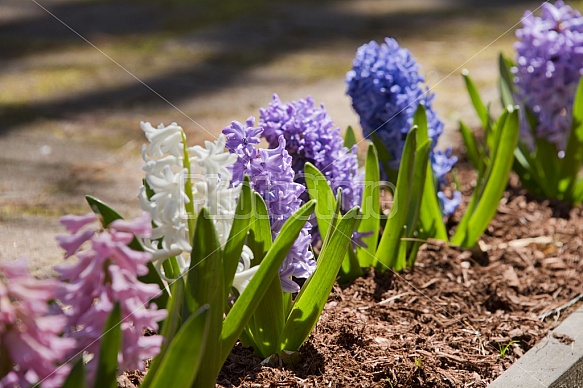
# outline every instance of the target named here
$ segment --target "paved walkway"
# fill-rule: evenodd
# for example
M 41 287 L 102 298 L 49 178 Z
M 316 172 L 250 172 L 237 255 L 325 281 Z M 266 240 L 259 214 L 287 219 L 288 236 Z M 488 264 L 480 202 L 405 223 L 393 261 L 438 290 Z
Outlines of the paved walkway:
M 412 51 L 437 96 L 434 105 L 447 125 L 442 146 L 456 142 L 457 119 L 462 118 L 472 124 L 477 123 L 462 85 L 460 67 L 468 68 L 489 100 L 496 98 L 496 56 L 501 49 L 510 55 L 514 38 L 510 30 L 525 10 L 537 8 L 539 2 L 517 1 L 506 7 L 502 1 L 471 1 L 453 0 L 393 2 L 367 1 L 248 1 L 196 2 L 196 6 L 186 1 L 139 1 L 3 0 L 0 4 L 0 161 L 0 260 L 11 260 L 21 256 L 29 258 L 33 271 L 40 276 L 50 276 L 50 267 L 63 258 L 53 238 L 63 231 L 57 220 L 63 214 L 88 212 L 83 196 L 90 193 L 115 206 L 123 214 L 130 217 L 139 213 L 136 197 L 142 176 L 139 150 L 144 140 L 138 122 L 179 122 L 187 131 L 191 145 L 213 137 L 232 120 L 242 121 L 268 104 L 274 91 L 285 101 L 311 96 L 325 105 L 338 127 L 359 126 L 345 93 L 344 79 L 358 45 L 390 35 Z

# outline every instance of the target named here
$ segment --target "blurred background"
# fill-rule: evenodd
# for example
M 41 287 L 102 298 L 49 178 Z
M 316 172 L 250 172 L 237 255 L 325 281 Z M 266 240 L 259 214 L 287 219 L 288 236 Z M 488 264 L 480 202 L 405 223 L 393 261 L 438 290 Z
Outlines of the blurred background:
M 126 218 L 140 213 L 137 197 L 142 175 L 140 149 L 145 140 L 138 123 L 144 120 L 153 124 L 177 122 L 185 129 L 191 146 L 213 138 L 233 120 L 243 121 L 267 105 L 276 92 L 284 102 L 312 95 L 318 104 L 323 103 L 336 124 L 344 130 L 350 124 L 359 132 L 358 120 L 345 93 L 344 80 L 357 48 L 366 42 L 392 37 L 412 52 L 435 95 L 434 107 L 447 127 L 439 146 L 458 146 L 457 121 L 462 118 L 472 126 L 478 123 L 462 83 L 461 68 L 468 69 L 487 101 L 497 103 L 497 57 L 500 50 L 513 58 L 514 31 L 525 11 L 539 8 L 541 1 L 463 0 L 347 0 L 310 1 L 294 0 L 0 0 L 0 261 L 28 257 L 33 274 L 50 277 L 50 266 L 63 259 L 53 237 L 64 232 L 57 219 L 68 213 L 83 214 L 89 211 L 83 196 L 90 193 L 113 206 Z M 583 2 L 569 2 L 581 10 Z

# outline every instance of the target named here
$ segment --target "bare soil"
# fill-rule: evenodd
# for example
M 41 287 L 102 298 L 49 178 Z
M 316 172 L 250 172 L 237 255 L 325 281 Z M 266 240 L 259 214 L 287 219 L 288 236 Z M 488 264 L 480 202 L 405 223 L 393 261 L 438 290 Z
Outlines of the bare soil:
M 229 357 L 218 379 L 218 387 L 485 387 L 549 332 L 568 311 L 542 321 L 539 316 L 567 303 L 582 292 L 581 275 L 583 264 L 580 253 L 583 242 L 583 211 L 581 207 L 570 209 L 562 203 L 541 200 L 528 195 L 513 177 L 500 204 L 495 218 L 480 243 L 481 249 L 470 252 L 438 242 L 429 242 L 422 247 L 415 268 L 402 273 L 369 271 L 368 275 L 349 284 L 335 286 L 316 329 L 300 351 L 301 361 L 293 365 L 264 366 L 251 350 L 238 345 Z M 458 173 L 468 199 L 475 174 L 463 164 Z M 463 206 L 451 219 L 452 230 L 465 210 Z

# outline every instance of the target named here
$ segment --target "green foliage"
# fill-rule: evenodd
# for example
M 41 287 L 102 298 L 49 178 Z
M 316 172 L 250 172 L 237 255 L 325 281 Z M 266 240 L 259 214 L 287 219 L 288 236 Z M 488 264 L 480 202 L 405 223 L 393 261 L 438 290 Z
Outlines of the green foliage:
M 358 207 L 355 207 L 343 216 L 336 212 L 333 218 L 318 259 L 316 270 L 306 282 L 300 291 L 294 302 L 285 324 L 282 335 L 282 350 L 295 351 L 305 342 L 316 324 L 327 300 L 340 267 L 349 245 L 351 236 L 355 226 Z
M 365 169 L 364 184 L 362 198 L 360 224 L 359 222 L 357 232 L 363 233 L 367 232 L 371 235 L 361 239 L 368 247 L 357 246 L 356 253 L 360 267 L 365 268 L 370 267 L 373 263 L 379 236 L 381 216 L 380 201 L 380 171 L 379 167 L 378 154 L 375 146 L 371 143 L 368 148 L 365 164 Z
M 106 387 L 117 388 L 117 379 L 118 353 L 122 343 L 122 329 L 121 331 L 122 316 L 120 304 L 116 302 L 114 307 L 107 320 L 104 326 L 100 349 L 98 359 L 96 379 L 94 387 Z
M 86 382 L 86 378 L 84 362 L 82 357 L 78 357 L 76 361 L 73 365 L 70 371 L 68 376 L 64 382 L 62 388 L 84 388 L 87 386 Z
M 405 142 L 396 184 L 393 195 L 393 204 L 381 238 L 375 253 L 376 260 L 374 264 L 377 269 L 383 271 L 389 268 L 399 271 L 414 264 L 420 244 L 420 237 L 431 237 L 427 233 L 436 231 L 439 224 L 443 224 L 436 196 L 434 202 L 429 195 L 424 196 L 425 191 L 431 190 L 435 197 L 435 188 L 433 184 L 432 171 L 428 166 L 430 147 L 430 141 L 428 137 L 427 121 L 424 107 L 420 105 L 414 117 L 414 126 L 408 134 Z M 422 213 L 422 223 L 418 222 Z M 430 179 L 426 179 L 429 172 Z
M 156 359 L 159 360 L 159 367 L 155 369 L 150 368 L 141 387 L 145 388 L 184 387 L 192 386 L 199 372 L 203 357 L 206 353 L 211 322 L 211 316 L 208 305 L 204 305 L 190 316 L 182 326 L 175 337 L 171 340 L 166 338 L 169 344 L 165 353 L 161 353 Z
M 451 239 L 451 243 L 466 248 L 471 248 L 475 245 L 495 214 L 500 200 L 506 187 L 513 160 L 513 151 L 517 144 L 519 133 L 519 108 L 507 107 L 499 119 L 492 127 L 492 148 L 484 147 L 487 151 L 483 159 L 478 174 L 477 183 L 467 208 L 454 235 Z

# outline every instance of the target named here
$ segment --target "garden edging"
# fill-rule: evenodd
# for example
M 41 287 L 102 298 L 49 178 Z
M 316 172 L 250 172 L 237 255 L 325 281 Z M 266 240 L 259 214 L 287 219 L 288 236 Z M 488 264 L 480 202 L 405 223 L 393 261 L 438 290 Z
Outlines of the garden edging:
M 516 362 L 488 387 L 495 388 L 546 387 L 563 388 L 583 387 L 583 337 L 580 336 L 583 325 L 583 307 L 580 307 L 564 320 L 560 325 Z

